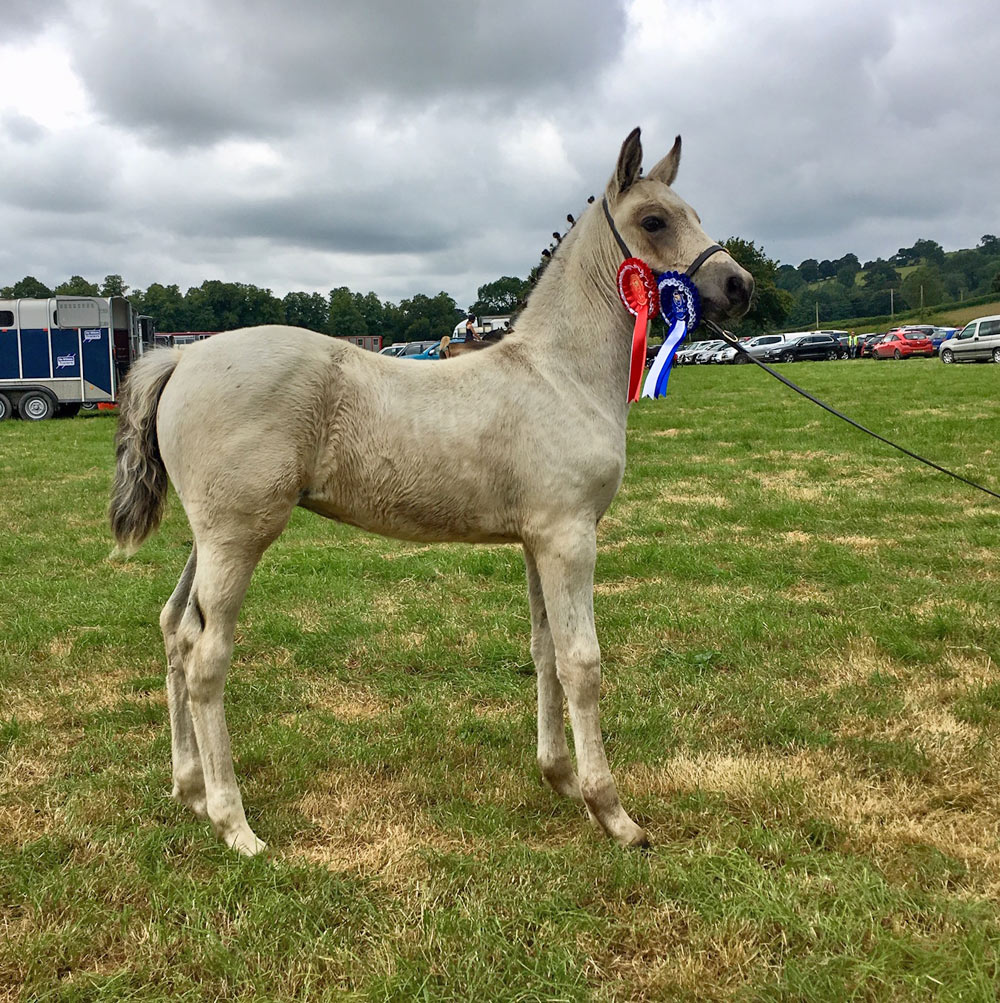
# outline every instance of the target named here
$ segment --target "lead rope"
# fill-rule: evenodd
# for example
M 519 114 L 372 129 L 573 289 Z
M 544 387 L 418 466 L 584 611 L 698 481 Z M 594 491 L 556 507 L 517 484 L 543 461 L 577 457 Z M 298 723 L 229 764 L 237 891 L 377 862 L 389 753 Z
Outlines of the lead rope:
M 1000 500 L 1000 494 L 986 487 L 941 466 L 926 458 L 903 447 L 845 415 L 836 409 L 820 400 L 747 352 L 733 333 L 723 329 L 719 325 L 707 318 L 703 318 L 703 323 L 715 334 L 759 367 L 800 395 L 856 428 L 878 440 L 932 468 Z

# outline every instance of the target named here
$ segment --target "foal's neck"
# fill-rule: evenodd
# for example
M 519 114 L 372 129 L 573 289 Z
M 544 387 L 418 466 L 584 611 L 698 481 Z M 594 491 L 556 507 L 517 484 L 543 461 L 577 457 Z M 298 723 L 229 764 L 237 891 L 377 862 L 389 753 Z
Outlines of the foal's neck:
M 592 204 L 563 240 L 532 293 L 517 326 L 538 368 L 553 376 L 557 385 L 576 395 L 587 396 L 624 429 L 628 414 L 627 392 L 633 318 L 625 309 L 617 294 L 617 272 L 622 257 L 602 216 Z

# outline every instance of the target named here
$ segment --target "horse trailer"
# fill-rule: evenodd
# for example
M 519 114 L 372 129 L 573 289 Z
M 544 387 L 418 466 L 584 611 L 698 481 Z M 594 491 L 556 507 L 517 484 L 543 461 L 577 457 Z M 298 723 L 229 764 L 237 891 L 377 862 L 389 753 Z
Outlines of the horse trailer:
M 155 342 L 152 318 L 138 316 L 128 300 L 120 296 L 55 296 L 47 298 L 0 299 L 0 420 L 15 414 L 26 420 L 41 420 L 57 415 L 71 416 L 85 406 L 116 402 L 120 384 L 133 362 Z

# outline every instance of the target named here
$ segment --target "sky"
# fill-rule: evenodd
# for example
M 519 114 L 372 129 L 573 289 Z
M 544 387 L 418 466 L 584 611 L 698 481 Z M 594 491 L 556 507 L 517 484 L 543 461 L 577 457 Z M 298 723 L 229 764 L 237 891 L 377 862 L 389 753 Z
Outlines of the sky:
M 0 214 L 0 286 L 30 274 L 52 286 L 77 273 L 93 281 L 118 273 L 135 289 L 157 281 L 186 289 L 207 279 L 253 283 L 277 294 L 346 287 L 394 301 L 444 290 L 467 308 L 481 285 L 504 275 L 526 276 L 555 231 L 608 182 L 623 138 L 639 124 L 649 167 L 682 135 L 684 156 L 674 189 L 698 211 L 710 236 L 752 239 L 771 257 L 792 264 L 854 252 L 864 261 L 930 237 L 949 249 L 974 246 L 983 234 L 1000 232 L 1000 87 L 1000 15 L 995 0 L 684 0 L 437 0 L 171 0 L 4 0 L 0 47 Z

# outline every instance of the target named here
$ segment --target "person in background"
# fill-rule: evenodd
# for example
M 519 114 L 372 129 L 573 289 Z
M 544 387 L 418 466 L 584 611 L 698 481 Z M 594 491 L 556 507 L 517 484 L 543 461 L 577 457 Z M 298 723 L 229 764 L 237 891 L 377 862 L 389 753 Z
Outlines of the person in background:
M 451 335 L 446 333 L 441 339 L 439 347 L 439 355 L 441 359 L 446 359 L 451 357 L 451 351 L 450 347 L 451 339 Z
M 477 333 L 475 322 L 475 315 L 470 313 L 467 317 L 466 326 L 466 340 L 481 340 L 481 336 Z
M 850 331 L 848 339 L 849 353 L 849 357 L 852 359 L 859 357 L 859 341 L 858 337 L 854 331 Z

